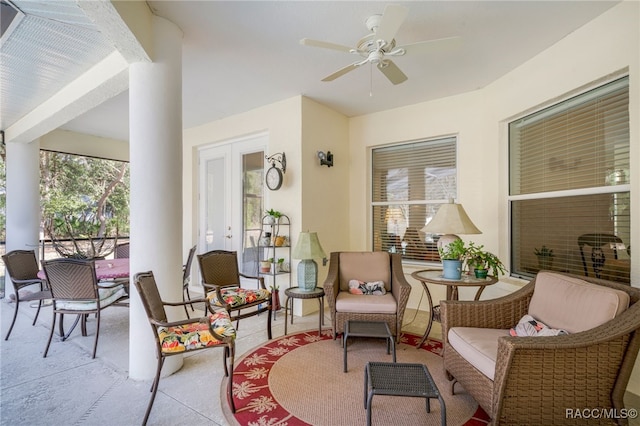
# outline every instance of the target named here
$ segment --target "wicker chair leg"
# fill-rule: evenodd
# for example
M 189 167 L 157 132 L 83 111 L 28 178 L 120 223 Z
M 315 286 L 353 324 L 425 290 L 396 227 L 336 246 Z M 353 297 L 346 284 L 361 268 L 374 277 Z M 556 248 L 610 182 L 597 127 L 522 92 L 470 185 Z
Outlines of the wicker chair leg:
M 9 337 L 11 333 L 16 320 L 18 311 L 19 303 L 18 297 L 16 295 L 16 302 L 15 309 L 12 321 L 4 341 L 8 340 Z
M 147 424 L 148 419 L 155 399 L 158 388 L 160 377 L 161 370 L 164 362 L 164 357 L 159 357 L 157 366 L 156 373 L 151 389 L 152 394 L 150 398 L 146 412 L 142 424 L 143 426 Z
M 94 346 L 93 351 L 92 358 L 95 358 L 96 354 L 97 347 L 99 334 L 100 326 L 100 311 L 97 312 L 96 330 L 96 334 L 94 342 Z M 85 325 L 85 333 L 86 331 L 86 315 L 83 322 Z
M 38 307 L 36 313 L 36 314 L 32 323 L 32 326 L 35 326 L 40 310 L 42 306 L 43 301 L 41 300 L 39 300 L 38 303 Z
M 52 337 L 54 333 L 56 318 L 56 314 L 54 311 L 53 315 L 53 319 L 47 344 L 44 352 L 43 357 L 44 358 L 46 357 L 51 343 Z
M 227 347 L 229 351 L 230 355 L 230 361 L 229 359 L 230 367 L 229 366 L 230 372 L 229 376 L 228 383 L 228 396 L 231 409 L 232 413 L 236 412 L 235 404 L 233 398 L 233 372 L 234 366 L 235 350 L 235 346 L 233 342 L 231 345 Z M 226 370 L 226 364 L 225 366 L 225 372 Z
M 270 307 L 270 302 L 269 304 L 269 308 L 267 312 L 268 312 L 267 326 L 268 340 L 271 340 L 272 338 L 272 328 L 271 326 L 272 310 Z

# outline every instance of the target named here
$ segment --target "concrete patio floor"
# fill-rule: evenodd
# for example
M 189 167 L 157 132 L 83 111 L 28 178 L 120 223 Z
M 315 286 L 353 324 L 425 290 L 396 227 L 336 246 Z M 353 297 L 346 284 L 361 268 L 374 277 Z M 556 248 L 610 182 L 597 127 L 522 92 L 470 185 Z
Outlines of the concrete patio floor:
M 88 336 L 82 337 L 79 328 L 63 343 L 55 333 L 47 358 L 42 358 L 50 328 L 52 315 L 50 306 L 43 308 L 35 326 L 31 326 L 36 309 L 22 304 L 12 333 L 8 341 L 3 341 L 13 314 L 14 304 L 7 298 L 0 301 L 2 339 L 0 343 L 0 425 L 138 425 L 142 422 L 150 394 L 150 381 L 135 381 L 128 378 L 128 308 L 111 307 L 102 311 L 100 336 L 95 360 L 90 357 L 95 334 L 95 319 L 89 319 Z M 162 378 L 148 425 L 229 425 L 222 413 L 220 397 L 220 384 L 223 377 L 222 350 L 195 351 L 186 355 L 182 369 L 170 376 Z M 265 323 L 266 315 L 241 320 L 236 345 L 236 358 L 267 340 Z M 426 313 L 407 309 L 404 329 L 421 335 L 426 326 Z M 316 313 L 301 317 L 294 317 L 294 324 L 288 326 L 288 333 L 318 328 L 318 317 Z M 282 336 L 284 331 L 284 311 L 279 311 L 272 325 L 274 338 Z M 330 318 L 325 314 L 325 329 L 330 327 Z M 65 323 L 70 325 L 73 319 L 67 317 Z

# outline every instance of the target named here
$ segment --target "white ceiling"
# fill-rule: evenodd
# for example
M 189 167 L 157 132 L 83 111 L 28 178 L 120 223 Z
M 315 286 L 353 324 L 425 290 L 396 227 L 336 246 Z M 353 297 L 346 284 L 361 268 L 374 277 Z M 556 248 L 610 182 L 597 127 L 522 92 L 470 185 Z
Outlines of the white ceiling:
M 455 50 L 397 57 L 394 61 L 408 77 L 408 81 L 394 86 L 380 72 L 365 65 L 332 82 L 321 82 L 322 78 L 360 58 L 342 52 L 299 45 L 299 40 L 305 37 L 351 46 L 368 33 L 364 23 L 370 15 L 383 13 L 386 2 L 376 1 L 298 1 L 146 1 L 153 12 L 177 24 L 184 31 L 183 54 L 183 124 L 188 128 L 302 94 L 349 116 L 355 116 L 449 96 L 482 88 L 528 60 L 615 5 L 618 1 L 421 1 L 398 2 L 409 9 L 409 15 L 395 37 L 398 45 L 453 36 L 462 37 L 462 46 Z M 102 136 L 128 140 L 128 95 L 125 91 L 66 124 L 62 128 Z M 52 62 L 40 55 L 28 56 L 9 71 L 5 65 L 5 47 L 3 43 L 2 85 L 16 85 L 7 75 L 19 75 L 28 67 L 32 75 L 49 75 Z M 44 88 L 25 94 L 29 99 L 13 107 L 4 105 L 9 98 L 2 88 L 2 128 L 12 124 L 6 114 L 20 115 L 29 111 L 19 109 L 43 100 Z M 74 43 L 69 52 L 77 50 L 78 58 L 104 53 L 86 52 L 87 43 Z M 19 6 L 33 3 L 25 0 L 13 0 Z M 86 26 L 80 19 L 67 25 Z M 20 37 L 19 29 L 11 37 Z M 55 83 L 47 84 L 50 91 Z

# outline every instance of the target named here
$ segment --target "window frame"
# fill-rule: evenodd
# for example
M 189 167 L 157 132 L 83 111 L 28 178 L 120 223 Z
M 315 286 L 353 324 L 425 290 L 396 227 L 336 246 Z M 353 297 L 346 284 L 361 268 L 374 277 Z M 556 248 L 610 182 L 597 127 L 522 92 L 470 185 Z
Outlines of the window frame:
M 369 228 L 369 240 L 373 250 L 382 250 L 401 253 L 403 263 L 427 264 L 440 263 L 440 259 L 436 249 L 437 235 L 431 242 L 431 238 L 427 235 L 428 252 L 416 254 L 426 255 L 424 259 L 419 259 L 409 256 L 409 250 L 406 245 L 399 247 L 393 251 L 376 241 L 383 227 L 376 229 L 376 209 L 380 207 L 392 207 L 400 205 L 409 207 L 422 205 L 426 206 L 447 204 L 452 198 L 457 200 L 459 181 L 459 158 L 458 154 L 459 140 L 459 134 L 448 134 L 437 136 L 370 147 L 369 153 L 369 191 L 368 195 L 369 203 L 368 217 L 370 221 Z M 450 159 L 454 165 L 454 170 L 452 174 L 454 182 L 453 191 L 440 198 L 414 200 L 390 200 L 382 201 L 376 200 L 376 178 L 375 157 L 376 151 L 397 148 L 401 150 L 403 146 L 420 145 L 422 144 L 435 146 L 451 144 L 452 155 Z M 422 238 L 422 243 L 425 243 L 425 235 L 419 232 L 417 236 Z M 437 209 L 431 215 L 435 216 Z M 430 165 L 424 164 L 425 169 Z M 406 257 L 403 251 L 407 253 Z M 421 229 L 424 225 L 417 229 Z
M 517 245 L 515 240 L 520 238 L 515 235 L 519 230 L 514 229 L 514 203 L 519 201 L 538 200 L 549 200 L 566 197 L 592 196 L 614 194 L 627 194 L 630 200 L 632 192 L 629 178 L 626 183 L 613 185 L 608 184 L 570 189 L 551 190 L 538 192 L 522 193 L 514 195 L 512 190 L 513 168 L 512 150 L 516 148 L 512 145 L 510 125 L 518 121 L 533 116 L 555 107 L 560 107 L 559 111 L 555 112 L 552 116 L 558 116 L 568 110 L 570 111 L 575 100 L 592 92 L 604 89 L 607 85 L 611 85 L 608 92 L 603 91 L 592 99 L 602 98 L 613 94 L 622 87 L 626 87 L 628 97 L 631 98 L 629 75 L 624 73 L 596 83 L 583 88 L 579 91 L 573 92 L 539 107 L 508 119 L 505 123 L 507 139 L 507 176 L 508 180 L 507 191 L 509 249 L 510 257 L 510 275 L 517 278 L 530 279 L 536 274 L 523 272 L 522 264 L 516 269 Z M 631 157 L 628 153 L 627 173 L 630 173 L 631 165 Z M 626 141 L 627 149 L 631 148 L 630 136 Z M 629 213 L 629 236 L 631 233 L 631 217 Z M 630 128 L 631 123 L 630 118 L 626 125 Z M 562 104 L 566 104 L 566 108 L 562 108 Z M 579 273 L 576 271 L 569 271 L 573 273 Z

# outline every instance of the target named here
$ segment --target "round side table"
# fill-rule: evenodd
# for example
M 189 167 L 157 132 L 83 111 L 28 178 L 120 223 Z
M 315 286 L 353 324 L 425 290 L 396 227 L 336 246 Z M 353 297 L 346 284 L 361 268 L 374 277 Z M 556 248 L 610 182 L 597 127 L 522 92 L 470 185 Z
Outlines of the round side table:
M 485 287 L 495 283 L 499 280 L 493 276 L 489 276 L 486 278 L 475 278 L 475 276 L 463 275 L 460 280 L 452 280 L 443 278 L 442 274 L 442 270 L 422 270 L 411 273 L 411 276 L 422 284 L 423 288 L 428 300 L 430 312 L 427 328 L 422 338 L 416 347 L 420 348 L 429 335 L 434 320 L 440 322 L 440 309 L 439 305 L 434 306 L 432 298 L 427 283 L 442 285 L 446 285 L 446 300 L 458 300 L 458 287 L 479 287 L 474 298 L 475 302 L 479 299 Z
M 284 334 L 287 335 L 287 316 L 290 309 L 291 311 L 291 324 L 293 324 L 293 299 L 318 299 L 319 305 L 319 337 L 321 334 L 322 326 L 324 323 L 324 296 L 325 294 L 323 288 L 317 287 L 311 291 L 304 291 L 297 287 L 286 288 L 285 291 L 286 298 L 285 305 L 285 325 Z

